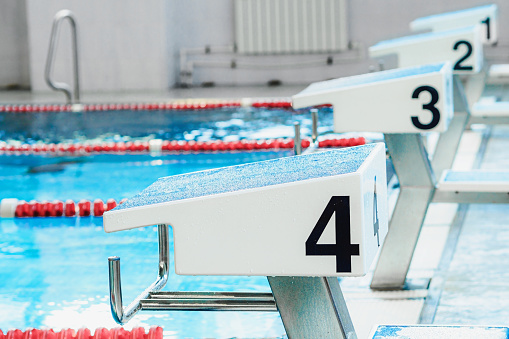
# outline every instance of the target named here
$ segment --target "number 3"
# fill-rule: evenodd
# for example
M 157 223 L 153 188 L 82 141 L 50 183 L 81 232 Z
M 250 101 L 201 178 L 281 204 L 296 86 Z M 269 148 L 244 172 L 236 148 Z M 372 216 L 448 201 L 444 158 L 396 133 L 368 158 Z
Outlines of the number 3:
M 424 91 L 428 92 L 431 96 L 431 101 L 427 104 L 423 104 L 422 108 L 431 112 L 432 114 L 432 121 L 428 124 L 422 124 L 417 116 L 412 116 L 411 119 L 414 126 L 420 129 L 427 130 L 431 129 L 437 126 L 440 120 L 440 112 L 435 106 L 439 99 L 439 95 L 437 90 L 433 87 L 429 86 L 420 86 L 414 90 L 413 95 L 412 93 L 412 98 L 415 99 L 419 98 L 420 93 Z

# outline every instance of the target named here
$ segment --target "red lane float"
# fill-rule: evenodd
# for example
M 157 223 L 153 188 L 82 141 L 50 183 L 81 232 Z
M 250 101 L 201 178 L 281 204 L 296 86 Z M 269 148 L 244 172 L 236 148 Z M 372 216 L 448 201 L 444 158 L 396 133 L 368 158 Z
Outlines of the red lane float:
M 56 200 L 52 202 L 46 201 L 41 201 L 41 202 L 33 200 L 29 202 L 23 200 L 11 199 L 2 199 L 0 202 L 1 217 L 16 217 L 20 218 L 27 217 L 86 217 L 90 216 L 101 217 L 105 211 L 109 211 L 117 206 L 117 202 L 113 199 L 108 199 L 106 204 L 100 199 L 94 200 L 93 204 L 88 200 L 80 200 L 77 204 L 72 200 L 67 200 L 64 204 L 62 201 Z M 128 199 L 122 199 L 119 204 L 123 203 Z
M 260 100 L 248 98 L 237 100 L 196 100 L 180 101 L 168 103 L 124 103 L 102 104 L 88 104 L 66 105 L 46 104 L 38 105 L 34 104 L 32 105 L 16 104 L 0 105 L 0 112 L 17 113 L 73 112 L 116 111 L 128 110 L 139 111 L 168 110 L 206 110 L 237 107 L 248 107 L 274 109 L 291 109 L 291 99 Z
M 25 331 L 21 331 L 20 329 L 10 330 L 4 334 L 0 329 L 0 339 L 163 339 L 163 331 L 162 327 L 154 327 L 156 326 L 150 328 L 146 334 L 145 329 L 140 327 L 134 328 L 130 331 L 120 328 L 109 329 L 101 328 L 96 329 L 93 335 L 90 329 L 83 328 L 76 331 L 72 329 L 65 329 L 56 332 L 52 329 L 29 329 Z
M 79 143 L 73 144 L 64 143 L 60 144 L 22 144 L 12 145 L 4 143 L 0 143 L 0 153 L 9 154 L 30 154 L 51 153 L 57 155 L 83 155 L 101 153 L 132 153 L 155 152 L 202 152 L 235 151 L 267 150 L 274 149 L 289 149 L 294 147 L 293 139 L 246 140 L 226 142 L 219 140 L 203 142 L 201 141 L 165 141 L 158 139 L 154 139 L 149 141 L 107 142 L 92 144 L 83 144 Z M 364 145 L 367 141 L 362 137 L 352 138 L 326 139 L 319 142 L 319 147 L 346 147 Z M 302 140 L 302 147 L 306 148 L 310 146 L 310 140 Z

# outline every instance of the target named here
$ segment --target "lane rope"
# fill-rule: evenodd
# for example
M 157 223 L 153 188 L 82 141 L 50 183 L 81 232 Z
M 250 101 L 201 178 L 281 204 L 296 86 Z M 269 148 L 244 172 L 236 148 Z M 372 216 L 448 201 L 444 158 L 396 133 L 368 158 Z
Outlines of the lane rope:
M 291 100 L 286 98 L 280 99 L 263 100 L 248 98 L 244 98 L 239 100 L 205 100 L 197 99 L 180 101 L 157 103 L 112 103 L 80 104 L 0 104 L 0 112 L 15 113 L 61 112 L 114 111 L 130 110 L 137 111 L 172 110 L 174 111 L 189 110 L 207 110 L 224 108 L 245 107 L 276 109 L 292 109 L 292 105 Z M 331 105 L 322 105 L 321 107 Z
M 159 139 L 154 139 L 146 141 L 109 142 L 87 143 L 56 143 L 47 144 L 39 143 L 31 144 L 16 142 L 0 142 L 0 154 L 12 155 L 21 154 L 42 154 L 65 155 L 82 155 L 102 153 L 137 153 L 156 152 L 160 153 L 177 152 L 206 152 L 229 151 L 249 151 L 256 150 L 289 149 L 294 148 L 294 139 L 285 139 L 245 140 L 227 142 L 219 140 L 202 142 L 203 141 L 171 141 Z M 323 148 L 334 147 L 346 147 L 362 145 L 366 143 L 365 137 L 358 137 L 356 138 L 337 138 L 327 139 L 319 141 L 318 146 Z M 311 145 L 311 139 L 304 139 L 301 144 L 303 149 Z
M 0 329 L 0 339 L 163 339 L 163 331 L 162 327 L 152 326 L 146 334 L 145 329 L 141 327 L 136 327 L 129 331 L 121 327 L 112 329 L 98 328 L 92 333 L 90 329 L 86 328 L 82 328 L 77 331 L 70 329 L 64 329 L 56 332 L 52 329 L 28 329 L 24 331 L 17 329 L 10 330 L 4 334 Z
M 101 199 L 96 199 L 92 202 L 85 199 L 76 202 L 72 200 L 67 200 L 64 202 L 60 200 L 48 201 L 39 201 L 33 200 L 28 202 L 24 200 L 20 200 L 11 198 L 0 199 L 0 217 L 5 218 L 60 217 L 102 217 L 104 212 L 114 209 L 117 205 L 116 199 L 108 199 L 105 204 Z M 118 204 L 124 203 L 127 199 L 121 199 Z

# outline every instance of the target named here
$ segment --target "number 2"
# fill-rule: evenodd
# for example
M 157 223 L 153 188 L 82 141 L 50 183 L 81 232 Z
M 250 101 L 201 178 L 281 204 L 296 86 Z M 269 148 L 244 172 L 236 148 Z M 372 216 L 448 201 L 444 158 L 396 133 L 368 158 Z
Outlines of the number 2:
M 351 244 L 350 229 L 350 205 L 348 196 L 332 196 L 326 207 L 305 243 L 306 255 L 311 256 L 325 256 L 336 255 L 336 272 L 341 273 L 347 272 L 348 273 L 352 272 L 351 261 L 351 256 L 356 255 L 360 255 L 359 244 Z M 328 223 L 335 213 L 335 244 L 317 244 Z
M 458 50 L 459 46 L 462 45 L 466 45 L 467 47 L 467 51 L 465 55 L 458 60 L 454 66 L 453 70 L 462 70 L 469 71 L 473 70 L 473 66 L 466 66 L 462 65 L 462 61 L 463 62 L 471 55 L 473 50 L 472 46 L 470 42 L 463 40 L 459 40 L 461 41 L 457 41 L 453 47 L 453 50 Z
M 432 116 L 432 121 L 428 124 L 422 124 L 417 116 L 412 116 L 411 120 L 414 126 L 420 129 L 427 130 L 431 129 L 437 126 L 440 120 L 440 112 L 435 106 L 439 99 L 439 95 L 437 90 L 433 87 L 429 86 L 420 86 L 414 90 L 413 95 L 412 93 L 412 98 L 415 99 L 419 98 L 421 92 L 425 91 L 431 94 L 431 101 L 427 104 L 423 104 L 422 108 L 431 112 Z

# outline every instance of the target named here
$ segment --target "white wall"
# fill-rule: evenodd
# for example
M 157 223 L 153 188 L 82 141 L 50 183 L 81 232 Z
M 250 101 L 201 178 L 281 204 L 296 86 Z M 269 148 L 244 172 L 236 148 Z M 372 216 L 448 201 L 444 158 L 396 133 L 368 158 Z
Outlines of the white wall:
M 75 13 L 78 23 L 81 87 L 83 91 L 164 90 L 169 87 L 168 70 L 168 61 L 166 29 L 166 0 L 110 0 L 106 1 L 96 0 L 81 1 L 77 0 L 27 0 L 27 9 L 30 55 L 30 69 L 32 89 L 36 91 L 45 91 L 49 89 L 44 80 L 44 71 L 53 17 L 60 9 L 69 9 Z M 71 46 L 68 23 L 63 22 L 53 75 L 54 81 L 72 82 Z
M 226 61 L 234 59 L 239 63 L 260 63 L 258 69 L 232 69 L 225 67 L 195 67 L 192 82 L 197 85 L 206 82 L 235 85 L 244 84 L 263 84 L 272 79 L 277 79 L 287 84 L 306 84 L 313 81 L 365 73 L 372 66 L 376 66 L 376 62 L 367 57 L 367 48 L 381 40 L 412 34 L 409 28 L 409 23 L 418 17 L 494 3 L 499 6 L 499 24 L 500 40 L 498 46 L 486 48 L 486 55 L 493 60 L 501 62 L 509 62 L 509 0 L 458 0 L 454 1 L 432 0 L 422 2 L 403 0 L 348 0 L 349 33 L 350 40 L 360 46 L 360 53 L 349 52 L 334 56 L 335 63 L 330 66 L 324 65 L 327 55 L 273 56 L 261 56 L 255 57 L 224 55 L 196 55 L 189 60 L 212 61 Z M 183 34 L 178 43 L 178 47 L 203 47 L 207 45 L 219 45 L 232 44 L 234 40 L 233 21 L 233 0 L 221 0 L 209 1 L 190 0 L 178 2 L 177 11 L 181 13 L 179 31 Z M 286 64 L 302 61 L 312 60 L 323 58 L 324 66 L 286 68 Z M 348 61 L 339 61 L 344 56 Z M 178 64 L 171 65 L 178 68 Z
M 44 70 L 53 15 L 59 10 L 66 8 L 75 12 L 78 22 L 80 38 L 81 87 L 83 91 L 164 90 L 177 84 L 179 80 L 180 60 L 179 51 L 183 48 L 204 48 L 208 46 L 231 46 L 234 42 L 234 15 L 233 0 L 110 0 L 106 1 L 94 0 L 3 0 L 0 4 L 0 17 L 2 24 L 0 31 L 0 43 L 7 48 L 0 48 L 0 87 L 8 83 L 31 83 L 33 91 L 50 91 L 44 80 Z M 457 0 L 453 1 L 433 0 L 422 2 L 403 0 L 348 0 L 349 35 L 352 42 L 361 47 L 356 51 L 334 56 L 334 65 L 326 65 L 326 55 L 244 56 L 230 54 L 192 55 L 189 60 L 223 63 L 223 67 L 208 67 L 198 66 L 194 68 L 193 82 L 196 86 L 206 82 L 213 82 L 219 85 L 264 85 L 270 80 L 279 80 L 286 84 L 307 84 L 314 81 L 363 73 L 376 63 L 366 57 L 366 48 L 381 40 L 411 34 L 408 24 L 417 17 L 497 2 L 500 12 L 500 41 L 497 47 L 485 50 L 488 56 L 500 62 L 509 62 L 509 32 L 509 0 Z M 55 66 L 54 80 L 71 82 L 70 39 L 67 23 L 64 24 Z M 323 64 L 311 67 L 286 67 L 289 63 L 318 60 Z M 259 67 L 233 69 L 228 66 L 233 59 L 239 64 L 252 63 Z M 23 11 L 26 2 L 26 21 Z M 340 61 L 341 57 L 349 60 Z
M 2 0 L 0 3 L 0 88 L 19 87 L 30 87 L 29 66 L 28 49 L 27 32 L 25 10 L 25 0 Z

